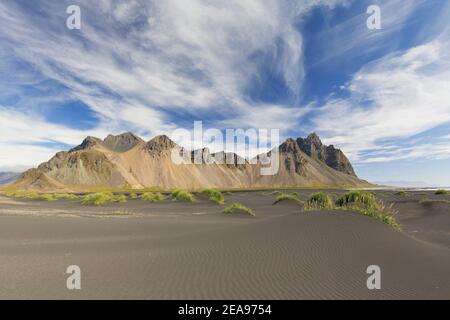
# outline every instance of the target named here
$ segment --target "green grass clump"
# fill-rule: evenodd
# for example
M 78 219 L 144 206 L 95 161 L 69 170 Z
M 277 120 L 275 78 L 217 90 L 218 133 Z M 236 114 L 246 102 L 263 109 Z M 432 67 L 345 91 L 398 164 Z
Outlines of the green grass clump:
M 430 199 L 426 198 L 427 199 L 423 199 L 419 201 L 419 204 L 426 205 L 430 205 L 434 203 L 434 201 Z
M 441 189 L 440 189 L 436 191 L 435 194 L 436 195 L 445 195 L 449 194 L 449 191 Z
M 305 210 L 330 209 L 334 208 L 333 207 L 333 203 L 329 195 L 324 192 L 319 192 L 311 195 L 305 204 Z
M 165 200 L 166 197 L 162 194 L 158 192 L 154 193 L 155 192 L 148 192 L 141 195 L 141 199 L 146 200 L 144 201 L 152 202 L 152 203 L 161 201 Z
M 232 205 L 228 207 L 223 210 L 223 213 L 228 214 L 235 213 L 233 212 L 238 211 L 246 213 L 252 216 L 256 216 L 254 212 L 253 211 L 242 204 L 240 203 L 233 203 Z
M 44 194 L 39 196 L 39 199 L 47 201 L 54 201 L 58 200 L 54 194 Z
M 127 202 L 127 196 L 122 194 L 120 195 L 114 196 L 114 198 L 112 202 L 122 203 Z
M 220 191 L 213 189 L 205 189 L 201 192 L 204 194 L 213 202 L 214 202 L 217 204 L 224 204 L 225 200 L 224 196 Z
M 396 220 L 392 208 L 385 208 L 382 202 L 377 199 L 375 195 L 369 192 L 365 191 L 353 191 L 346 194 L 337 200 L 336 204 L 341 210 L 345 210 L 354 212 L 377 219 L 390 226 L 399 231 L 401 228 L 399 224 Z
M 131 193 L 130 195 L 129 193 L 129 198 L 132 199 L 137 199 L 140 197 L 135 193 Z
M 374 218 L 392 227 L 397 230 L 401 230 L 401 226 L 397 221 L 393 213 L 383 207 L 381 209 L 377 209 L 372 207 L 364 207 L 360 205 L 351 205 L 345 206 L 339 209 L 355 212 L 367 216 Z
M 291 201 L 295 202 L 299 204 L 303 203 L 302 202 L 297 196 L 293 195 L 286 194 L 282 194 L 278 196 L 273 204 L 274 205 L 275 205 L 283 201 Z
M 174 190 L 171 195 L 174 201 L 183 201 L 192 202 L 194 201 L 194 197 L 190 192 L 183 190 Z
M 379 210 L 381 207 L 379 202 L 373 193 L 366 191 L 353 191 L 344 195 L 336 201 L 336 205 L 340 207 L 349 205 L 358 204 L 362 205 Z
M 83 198 L 82 204 L 85 205 L 91 205 L 98 206 L 112 202 L 126 202 L 128 198 L 124 195 L 117 195 L 117 196 L 112 193 L 108 192 L 104 192 L 102 193 L 97 193 L 85 195 Z

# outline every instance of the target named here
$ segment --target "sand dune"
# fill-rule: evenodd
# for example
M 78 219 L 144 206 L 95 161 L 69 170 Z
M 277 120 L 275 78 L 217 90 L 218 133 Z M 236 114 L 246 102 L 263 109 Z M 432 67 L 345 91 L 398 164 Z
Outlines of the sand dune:
M 450 299 L 450 249 L 438 241 L 434 242 L 423 232 L 434 226 L 425 219 L 418 225 L 410 222 L 410 212 L 400 212 L 398 216 L 406 231 L 398 232 L 378 221 L 353 213 L 329 211 L 301 213 L 297 205 L 285 203 L 272 207 L 272 197 L 256 193 L 237 193 L 228 197 L 228 201 L 240 201 L 251 207 L 257 214 L 256 218 L 239 215 L 228 216 L 221 214 L 221 207 L 202 199 L 193 204 L 167 202 L 154 204 L 138 201 L 92 209 L 98 218 L 71 218 L 84 213 L 75 203 L 65 204 L 67 217 L 63 215 L 43 217 L 5 215 L 2 211 L 12 204 L 0 206 L 0 273 L 2 277 L 0 288 L 0 298 L 114 298 L 173 299 L 414 299 Z M 81 266 L 83 277 L 81 291 L 73 292 L 65 288 L 65 269 L 70 263 Z M 366 267 L 374 264 L 380 266 L 382 271 L 382 291 L 369 291 L 366 286 Z M 103 219 L 104 213 L 119 210 L 122 206 L 134 213 L 127 217 Z M 53 203 L 38 207 L 31 201 L 25 201 L 25 206 L 32 206 L 43 211 L 63 207 L 64 203 Z M 430 220 L 439 213 L 430 211 Z M 448 229 L 450 219 L 447 211 L 446 225 Z M 421 232 L 410 233 L 411 228 Z

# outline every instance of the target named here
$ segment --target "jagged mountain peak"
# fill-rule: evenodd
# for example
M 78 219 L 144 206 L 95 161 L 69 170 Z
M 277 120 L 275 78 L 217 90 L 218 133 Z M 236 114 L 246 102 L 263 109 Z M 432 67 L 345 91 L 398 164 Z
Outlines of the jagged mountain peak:
M 297 143 L 300 149 L 309 156 L 314 159 L 323 162 L 330 167 L 336 170 L 344 173 L 349 175 L 356 176 L 355 172 L 350 162 L 345 155 L 340 149 L 336 149 L 333 145 L 327 146 L 323 144 L 320 138 L 317 133 L 311 133 L 306 139 L 300 138 L 297 139 Z
M 322 142 L 318 134 L 314 132 L 310 134 L 309 134 L 305 141 L 307 141 L 316 145 L 322 145 Z
M 284 143 L 280 145 L 279 150 L 282 152 L 296 152 L 300 151 L 300 149 L 297 143 L 294 139 L 290 138 L 288 138 Z
M 69 151 L 70 153 L 82 150 L 87 150 L 92 148 L 103 143 L 103 141 L 98 138 L 91 136 L 89 136 L 85 138 L 81 144 L 73 148 Z
M 155 151 L 159 152 L 173 149 L 178 145 L 170 139 L 167 135 L 160 135 L 155 137 L 148 142 L 146 143 L 146 147 L 148 150 Z
M 96 137 L 90 136 L 86 137 L 81 144 L 71 149 L 69 153 L 85 150 L 89 150 L 96 147 L 101 146 L 116 152 L 125 152 L 140 144 L 145 142 L 142 139 L 130 132 L 126 132 L 118 135 L 114 135 L 110 134 L 103 140 Z
M 130 132 L 126 132 L 118 135 L 109 135 L 104 139 L 103 144 L 103 145 L 112 150 L 118 152 L 125 152 L 131 149 L 137 145 L 144 142 L 142 139 Z
M 143 141 L 142 139 L 133 133 L 131 132 L 126 132 L 116 135 L 110 134 L 103 140 L 105 141 L 113 139 L 130 139 Z

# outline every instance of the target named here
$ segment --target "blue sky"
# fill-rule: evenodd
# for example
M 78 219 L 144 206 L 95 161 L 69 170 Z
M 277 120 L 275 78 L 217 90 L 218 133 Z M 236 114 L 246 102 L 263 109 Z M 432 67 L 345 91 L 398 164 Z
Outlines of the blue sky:
M 450 19 L 450 2 L 445 0 L 374 1 L 357 0 L 284 0 L 208 1 L 194 0 L 136 1 L 49 1 L 3 0 L 0 6 L 0 171 L 25 169 L 46 160 L 56 152 L 77 144 L 87 135 L 103 137 L 110 133 L 130 131 L 147 138 L 181 128 L 191 129 L 195 120 L 202 120 L 205 126 L 213 128 L 280 128 L 283 138 L 303 136 L 315 131 L 329 144 L 337 145 L 349 156 L 360 176 L 373 181 L 405 180 L 450 186 Z M 73 4 L 81 6 L 82 30 L 66 29 L 66 8 Z M 367 7 L 375 3 L 381 7 L 382 30 L 370 30 L 366 27 Z

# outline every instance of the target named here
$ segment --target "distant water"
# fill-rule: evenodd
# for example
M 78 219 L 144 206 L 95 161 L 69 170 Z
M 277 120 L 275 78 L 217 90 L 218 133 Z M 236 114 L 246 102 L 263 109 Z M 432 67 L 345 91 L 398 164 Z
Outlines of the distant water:
M 384 191 L 382 190 L 391 191 L 428 191 L 445 190 L 450 191 L 450 187 L 401 187 L 387 186 L 382 186 L 384 187 L 363 188 L 358 188 L 358 190 L 377 191 Z

